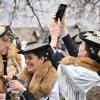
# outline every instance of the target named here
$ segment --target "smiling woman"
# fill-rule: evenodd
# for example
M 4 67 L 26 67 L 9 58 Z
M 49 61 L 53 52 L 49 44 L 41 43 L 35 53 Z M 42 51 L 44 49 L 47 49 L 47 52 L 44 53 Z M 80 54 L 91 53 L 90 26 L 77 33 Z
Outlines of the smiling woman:
M 23 84 L 18 81 L 13 80 L 9 82 L 10 85 L 15 91 L 16 89 L 22 91 L 21 93 L 22 95 L 20 96 L 20 100 L 22 100 L 23 96 L 27 99 L 25 100 L 30 100 L 32 99 L 27 98 L 29 97 L 33 98 L 32 100 L 44 100 L 48 100 L 49 97 L 50 99 L 51 100 L 59 100 L 58 90 L 57 77 L 57 73 L 56 69 L 52 66 L 51 60 L 50 58 L 52 49 L 51 48 L 49 44 L 47 43 L 42 44 L 38 43 L 30 42 L 32 43 L 28 43 L 24 49 L 20 51 L 19 52 L 19 53 L 24 54 L 25 58 L 25 59 L 27 66 L 24 71 L 21 71 L 23 72 L 19 74 L 18 79 L 24 83 L 25 84 Z M 26 85 L 27 90 L 26 92 L 25 87 Z
M 32 73 L 36 71 L 39 65 L 43 63 L 44 61 L 44 57 L 39 57 L 36 55 L 32 53 L 28 53 L 30 54 L 26 54 L 25 57 L 27 66 L 28 72 Z

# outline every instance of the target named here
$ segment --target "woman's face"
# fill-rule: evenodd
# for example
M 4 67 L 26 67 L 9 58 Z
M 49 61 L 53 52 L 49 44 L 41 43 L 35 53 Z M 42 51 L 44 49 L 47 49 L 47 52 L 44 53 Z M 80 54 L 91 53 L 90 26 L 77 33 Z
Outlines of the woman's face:
M 87 52 L 85 48 L 85 42 L 82 42 L 79 47 L 79 51 L 78 56 L 83 56 L 81 57 L 87 56 Z
M 8 36 L 6 35 L 2 36 L 4 37 L 0 37 L 0 54 L 2 55 L 6 55 L 7 54 L 10 43 L 10 40 Z
M 33 73 L 37 70 L 40 65 L 44 62 L 44 58 L 42 58 L 44 57 L 40 58 L 34 54 L 32 53 L 28 53 L 24 55 L 25 57 L 25 61 L 27 65 L 28 72 Z

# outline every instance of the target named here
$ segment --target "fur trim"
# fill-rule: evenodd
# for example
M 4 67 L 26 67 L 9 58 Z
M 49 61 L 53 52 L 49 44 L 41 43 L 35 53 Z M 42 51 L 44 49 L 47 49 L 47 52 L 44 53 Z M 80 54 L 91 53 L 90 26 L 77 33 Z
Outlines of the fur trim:
M 18 69 L 19 69 L 19 64 L 21 63 L 20 56 L 17 54 L 17 50 L 16 47 L 14 46 L 14 44 L 11 44 L 8 51 L 8 55 L 7 55 L 7 74 L 9 74 L 9 73 L 17 73 L 17 71 L 19 71 Z M 0 55 L 0 77 L 2 77 L 4 75 L 4 65 L 3 65 L 3 61 L 2 61 L 3 59 L 2 59 L 2 56 Z M 4 91 L 4 88 L 1 88 L 3 85 L 0 86 L 0 90 Z M 0 84 L 3 84 L 1 81 L 3 80 L 0 81 Z M 8 77 L 7 79 L 9 79 Z M 1 78 L 0 79 L 1 79 Z M 2 89 L 3 89 L 3 90 Z
M 54 85 L 57 80 L 57 71 L 56 70 L 52 65 L 50 61 L 48 61 L 46 62 L 40 66 L 38 70 L 36 71 L 32 77 L 32 78 L 29 84 L 29 88 L 28 88 L 31 94 L 34 95 L 37 100 L 40 100 L 38 99 L 42 97 L 40 96 L 47 96 L 53 88 Z M 28 74 L 24 76 L 26 76 L 29 74 L 27 73 Z
M 76 65 L 82 66 L 93 71 L 97 71 L 100 70 L 100 63 L 98 63 L 94 60 L 90 59 L 92 58 L 86 57 L 77 57 L 75 60 L 75 65 L 78 66 Z
M 0 76 L 1 78 L 4 74 L 4 67 L 3 69 L 4 66 L 3 65 L 2 56 L 0 54 Z
M 66 57 L 63 59 L 62 59 L 61 63 L 66 65 L 71 64 L 75 65 L 76 66 L 81 66 L 85 68 L 89 69 L 93 71 L 97 71 L 100 70 L 100 63 L 98 63 L 94 60 L 90 59 L 92 58 L 86 57 L 75 57 L 77 58 L 69 56 L 67 57 Z
M 18 71 L 19 72 L 21 68 L 20 69 L 21 61 L 21 56 L 18 54 L 17 53 L 18 51 L 14 44 L 11 44 L 9 47 L 7 58 L 8 60 L 7 67 L 8 65 L 7 69 L 7 73 L 11 72 L 9 71 L 14 71 L 15 68 L 16 73 Z M 16 71 L 16 69 L 17 69 L 17 70 Z
M 18 65 L 19 64 L 21 63 L 21 59 L 20 54 L 16 53 L 18 52 L 18 50 L 14 44 L 10 44 L 7 57 L 8 59 L 12 58 L 16 58 L 15 59 Z
M 3 82 L 0 78 L 0 93 L 6 92 L 5 91 L 5 87 Z
M 75 60 L 75 57 L 71 56 L 67 56 L 63 58 L 60 62 L 60 63 L 65 65 L 74 64 Z
M 8 51 L 7 59 L 8 58 L 16 57 L 18 49 L 17 51 L 17 49 L 14 44 L 10 44 Z
M 26 80 L 31 77 L 31 75 L 28 71 L 26 67 L 18 74 L 18 79 L 23 81 Z

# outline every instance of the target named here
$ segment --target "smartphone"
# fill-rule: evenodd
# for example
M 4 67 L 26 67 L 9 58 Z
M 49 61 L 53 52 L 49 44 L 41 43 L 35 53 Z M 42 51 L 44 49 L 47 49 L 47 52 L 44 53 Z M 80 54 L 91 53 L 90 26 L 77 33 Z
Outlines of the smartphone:
M 64 14 L 66 10 L 67 6 L 66 4 L 60 4 L 60 7 L 59 5 L 58 10 L 56 14 L 56 18 L 55 18 L 57 22 L 59 17 L 60 21 L 61 21 Z

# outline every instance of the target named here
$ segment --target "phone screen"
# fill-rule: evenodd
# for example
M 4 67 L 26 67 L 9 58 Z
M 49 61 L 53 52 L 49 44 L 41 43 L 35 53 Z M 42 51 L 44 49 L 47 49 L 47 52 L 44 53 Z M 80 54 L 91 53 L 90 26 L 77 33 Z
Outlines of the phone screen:
M 60 20 L 61 21 L 64 14 L 67 7 L 68 6 L 64 4 L 60 4 L 60 5 L 56 14 L 56 18 L 57 22 L 59 17 Z

